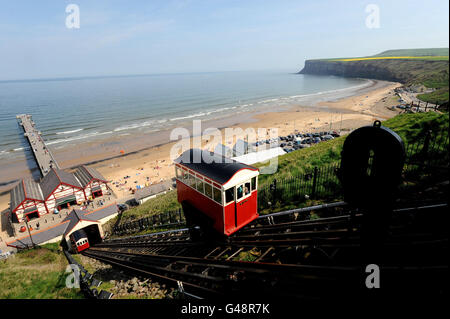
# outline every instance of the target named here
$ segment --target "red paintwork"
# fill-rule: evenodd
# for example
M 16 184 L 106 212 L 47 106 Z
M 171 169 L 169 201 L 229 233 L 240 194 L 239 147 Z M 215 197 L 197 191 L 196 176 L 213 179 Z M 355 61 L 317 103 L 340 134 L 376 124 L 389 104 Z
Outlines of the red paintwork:
M 259 216 L 257 212 L 257 190 L 252 191 L 250 196 L 237 202 L 233 202 L 225 206 L 225 234 L 230 235 L 243 227 L 255 219 Z M 237 223 L 235 220 L 237 215 Z
M 177 180 L 177 197 L 179 202 L 181 203 L 185 201 L 189 202 L 193 206 L 214 220 L 213 226 L 218 232 L 222 233 L 224 232 L 223 221 L 223 207 L 219 204 L 213 200 L 200 193 L 194 189 Z
M 232 202 L 224 207 L 213 200 L 207 197 L 196 190 L 188 186 L 177 179 L 177 198 L 180 203 L 186 201 L 203 213 L 205 214 L 214 220 L 213 228 L 217 231 L 228 236 L 240 229 L 258 217 L 257 208 L 257 190 L 252 191 L 250 196 L 237 202 Z M 236 224 L 235 217 L 237 214 L 237 222 Z M 235 207 L 237 207 L 237 211 L 235 211 Z
M 34 210 L 36 211 L 29 212 L 25 214 L 25 216 L 27 219 L 27 221 L 30 221 L 30 217 L 29 219 L 28 215 L 33 214 L 37 212 L 38 213 L 38 217 L 40 217 L 39 211 L 38 210 Z
M 89 242 L 87 242 L 83 245 L 79 246 L 77 246 L 77 251 L 80 252 L 90 247 L 89 244 Z

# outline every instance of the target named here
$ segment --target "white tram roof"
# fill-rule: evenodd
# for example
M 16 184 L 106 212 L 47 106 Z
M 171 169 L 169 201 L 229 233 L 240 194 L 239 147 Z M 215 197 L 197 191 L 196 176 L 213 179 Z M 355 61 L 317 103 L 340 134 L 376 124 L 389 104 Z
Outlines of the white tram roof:
M 200 174 L 224 186 L 233 185 L 258 175 L 259 173 L 258 168 L 239 162 L 215 153 L 204 150 L 196 149 L 191 149 L 181 154 L 182 155 L 174 161 L 176 163 Z

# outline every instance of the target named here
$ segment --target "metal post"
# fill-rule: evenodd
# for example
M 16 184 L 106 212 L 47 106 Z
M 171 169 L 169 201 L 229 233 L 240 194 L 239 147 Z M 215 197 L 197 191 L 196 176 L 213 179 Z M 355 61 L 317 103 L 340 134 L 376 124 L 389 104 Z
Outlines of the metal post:
M 277 185 L 277 181 L 278 180 L 274 179 L 270 186 L 270 190 L 272 191 L 272 198 L 271 203 L 272 205 L 270 206 L 273 206 L 275 202 L 276 198 Z
M 25 221 L 27 229 L 29 234 L 30 240 L 32 244 L 32 247 L 35 248 L 35 245 L 32 239 L 31 233 L 28 225 L 27 218 L 25 215 Z
M 431 130 L 428 130 L 427 134 L 426 134 L 422 150 L 420 152 L 420 162 L 419 169 L 420 171 L 425 163 L 425 161 L 427 158 L 428 151 L 431 138 L 432 132 Z
M 314 166 L 314 170 L 313 181 L 311 197 L 314 197 L 316 192 L 317 176 L 318 170 L 317 165 L 315 168 Z

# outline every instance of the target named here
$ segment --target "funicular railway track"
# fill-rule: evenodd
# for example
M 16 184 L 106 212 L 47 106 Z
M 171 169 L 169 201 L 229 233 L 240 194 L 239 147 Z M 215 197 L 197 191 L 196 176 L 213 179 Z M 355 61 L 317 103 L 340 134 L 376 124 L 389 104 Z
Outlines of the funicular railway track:
M 233 293 L 234 295 L 260 292 L 265 295 L 306 297 L 323 296 L 325 291 L 331 295 L 337 293 L 344 286 L 357 291 L 363 282 L 362 275 L 365 271 L 361 267 L 363 254 L 360 234 L 361 214 L 343 204 L 331 207 L 335 212 L 328 217 L 314 220 L 304 220 L 300 217 L 302 210 L 296 210 L 264 216 L 257 220 L 226 240 L 192 241 L 189 236 L 188 229 L 184 229 L 107 241 L 84 252 L 85 255 L 145 276 L 153 276 L 172 283 L 183 282 L 185 289 L 200 296 L 207 296 Z M 441 276 L 448 268 L 442 258 L 442 252 L 448 250 L 448 237 L 446 233 L 429 229 L 425 219 L 441 219 L 448 206 L 444 203 L 438 204 L 396 209 L 393 214 L 388 240 L 384 243 L 383 248 L 386 258 L 385 275 L 398 280 L 398 272 L 417 275 L 425 281 Z

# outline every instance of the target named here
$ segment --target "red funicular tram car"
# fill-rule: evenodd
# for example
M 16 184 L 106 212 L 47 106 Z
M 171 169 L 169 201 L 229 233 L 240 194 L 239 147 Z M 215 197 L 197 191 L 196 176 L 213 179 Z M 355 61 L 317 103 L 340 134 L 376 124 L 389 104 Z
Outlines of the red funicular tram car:
M 86 233 L 83 229 L 81 229 L 74 232 L 70 235 L 71 242 L 73 247 L 73 251 L 80 252 L 90 247 L 87 234 Z
M 257 181 L 259 173 L 257 168 L 241 163 L 211 152 L 197 149 L 192 149 L 185 152 L 175 161 L 177 190 L 178 200 L 182 205 L 188 225 L 197 225 L 211 228 L 222 234 L 229 236 L 258 217 L 257 208 Z

